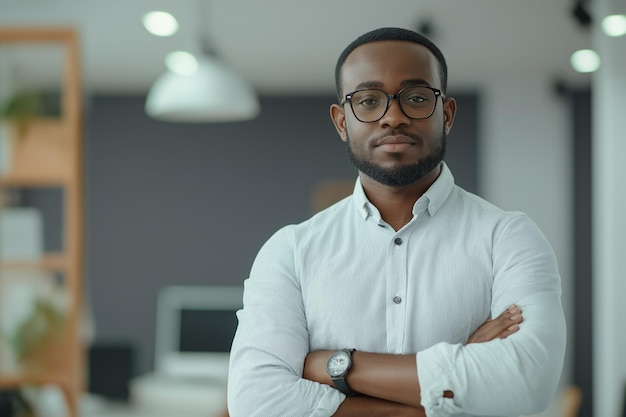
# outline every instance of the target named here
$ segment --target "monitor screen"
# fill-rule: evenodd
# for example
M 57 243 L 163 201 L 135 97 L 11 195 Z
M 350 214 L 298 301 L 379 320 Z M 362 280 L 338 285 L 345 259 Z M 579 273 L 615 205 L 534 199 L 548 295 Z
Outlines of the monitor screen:
M 157 303 L 157 316 L 155 358 L 155 370 L 165 376 L 223 379 L 227 379 L 229 352 L 237 325 L 236 312 L 242 307 L 243 287 L 239 286 L 167 286 L 160 291 Z
M 229 352 L 237 325 L 236 311 L 229 310 L 185 309 L 181 309 L 180 316 L 179 349 L 182 352 Z

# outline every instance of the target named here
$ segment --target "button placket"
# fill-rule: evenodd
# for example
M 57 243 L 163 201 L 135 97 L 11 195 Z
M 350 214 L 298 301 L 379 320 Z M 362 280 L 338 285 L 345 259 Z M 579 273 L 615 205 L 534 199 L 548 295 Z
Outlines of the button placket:
M 390 352 L 401 352 L 403 347 L 405 323 L 406 323 L 406 298 L 407 266 L 408 235 L 404 234 L 394 234 L 388 242 L 386 275 L 387 277 L 386 293 L 387 297 L 386 303 L 387 307 L 387 345 Z

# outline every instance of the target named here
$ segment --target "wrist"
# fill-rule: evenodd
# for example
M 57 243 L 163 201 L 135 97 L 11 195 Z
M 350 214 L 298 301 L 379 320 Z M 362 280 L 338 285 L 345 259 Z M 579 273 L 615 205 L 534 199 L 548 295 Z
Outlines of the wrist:
M 332 385 L 347 396 L 353 396 L 357 393 L 351 388 L 346 379 L 352 367 L 352 355 L 355 349 L 344 349 L 333 352 L 328 359 L 326 365 L 326 370 L 331 379 Z

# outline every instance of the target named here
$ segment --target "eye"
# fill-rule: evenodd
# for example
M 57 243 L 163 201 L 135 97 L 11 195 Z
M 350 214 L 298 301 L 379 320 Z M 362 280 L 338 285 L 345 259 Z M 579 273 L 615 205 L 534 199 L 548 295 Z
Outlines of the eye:
M 377 106 L 380 102 L 380 98 L 376 96 L 369 95 L 367 96 L 359 96 L 357 102 L 355 103 L 359 106 L 366 107 L 373 107 Z
M 408 101 L 417 102 L 422 102 L 427 100 L 427 98 L 422 96 L 415 95 L 415 96 L 408 97 Z
M 408 104 L 413 105 L 418 105 L 427 103 L 431 100 L 430 99 L 427 95 L 424 94 L 412 93 L 411 94 L 405 97 L 403 101 Z
M 355 92 L 352 97 L 352 102 L 353 106 L 357 107 L 363 110 L 374 109 L 381 107 L 386 105 L 386 96 L 384 92 L 377 90 L 360 90 L 362 91 Z

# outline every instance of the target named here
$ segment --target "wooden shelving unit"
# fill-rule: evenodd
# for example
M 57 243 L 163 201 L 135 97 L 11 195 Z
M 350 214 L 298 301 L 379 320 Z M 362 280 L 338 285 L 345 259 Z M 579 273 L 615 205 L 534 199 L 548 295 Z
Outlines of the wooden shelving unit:
M 0 189 L 15 189 L 57 187 L 63 190 L 63 247 L 61 253 L 47 253 L 39 260 L 31 262 L 0 262 L 0 291 L 3 274 L 22 269 L 33 269 L 61 274 L 69 305 L 60 329 L 37 348 L 31 356 L 33 362 L 12 370 L 0 369 L 0 389 L 17 388 L 28 385 L 56 384 L 61 388 L 67 401 L 71 417 L 77 417 L 79 397 L 84 387 L 84 371 L 85 355 L 79 331 L 80 327 L 83 262 L 83 197 L 82 142 L 82 97 L 77 33 L 73 29 L 59 28 L 29 28 L 8 27 L 0 28 L 0 46 L 9 44 L 13 45 L 54 44 L 60 46 L 64 54 L 64 66 L 61 90 L 61 118 L 35 118 L 29 121 L 26 133 L 13 141 L 8 172 L 0 176 Z
M 0 269 L 38 269 L 48 271 L 64 272 L 67 268 L 67 260 L 63 253 L 47 253 L 39 260 L 35 262 L 0 262 Z

